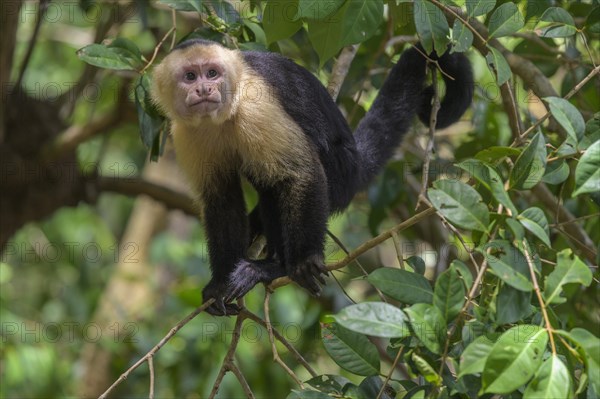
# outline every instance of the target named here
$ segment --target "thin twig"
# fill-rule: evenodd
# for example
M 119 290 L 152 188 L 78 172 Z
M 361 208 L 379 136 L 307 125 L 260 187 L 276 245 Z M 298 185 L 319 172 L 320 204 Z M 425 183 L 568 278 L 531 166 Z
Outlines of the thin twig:
M 286 348 L 303 367 L 310 373 L 313 378 L 319 375 L 317 373 L 297 350 L 294 346 L 287 341 L 276 329 L 272 329 L 275 338 L 283 344 Z M 242 314 L 247 318 L 254 321 L 262 326 L 267 330 L 267 323 L 257 315 L 245 308 L 240 312 L 240 316 Z
M 49 0 L 41 0 L 39 3 L 38 14 L 35 23 L 34 30 L 31 37 L 28 42 L 28 46 L 20 68 L 19 74 L 15 84 L 16 89 L 20 88 L 25 73 L 32 55 L 34 47 L 35 47 L 41 26 L 41 23 L 45 20 L 44 15 L 47 9 L 50 2 Z
M 361 255 L 371 249 L 377 246 L 391 237 L 393 232 L 400 232 L 410 227 L 424 219 L 436 213 L 435 208 L 428 208 L 415 215 L 392 228 L 384 232 L 359 246 L 359 247 L 350 253 L 347 257 L 340 261 L 332 264 L 327 265 L 327 269 L 331 271 L 340 269 L 348 265 Z M 272 290 L 290 283 L 292 281 L 287 277 L 282 277 L 273 281 L 268 287 Z
M 388 374 L 386 377 L 385 381 L 384 381 L 380 390 L 377 395 L 376 399 L 380 399 L 382 396 L 386 386 L 389 381 L 390 380 L 394 370 L 401 356 L 404 349 L 404 347 L 401 347 L 398 351 L 398 352 L 395 358 Z
M 150 384 L 149 395 L 149 399 L 154 399 L 155 381 L 155 373 L 153 361 L 153 356 L 148 357 L 148 364 L 150 375 Z
M 231 362 L 228 365 L 228 370 L 232 372 L 236 377 L 245 394 L 247 398 L 252 399 L 256 398 L 243 374 L 239 368 L 235 363 Z
M 143 74 L 153 63 L 157 55 L 159 50 L 162 46 L 163 44 L 169 36 L 170 35 L 176 31 L 174 26 L 172 26 L 163 37 L 159 43 L 155 46 L 152 57 L 140 72 L 140 74 Z
M 420 191 L 415 209 L 419 209 L 426 199 L 426 192 L 428 185 L 430 164 L 435 144 L 435 131 L 437 123 L 437 115 L 441 106 L 440 101 L 437 74 L 437 69 L 435 65 L 431 65 L 432 86 L 433 90 L 432 106 L 429 123 L 429 134 L 427 146 L 425 152 L 425 158 L 422 170 L 422 182 Z
M 299 378 L 287 365 L 280 357 L 276 347 L 274 335 L 274 331 L 272 325 L 270 321 L 270 311 L 269 307 L 271 291 L 267 288 L 265 291 L 264 307 L 265 321 L 273 356 L 273 360 L 281 366 L 292 378 L 298 384 L 301 389 L 304 389 L 304 384 Z
M 225 356 L 221 367 L 213 385 L 211 392 L 208 399 L 214 399 L 220 387 L 220 385 L 227 372 L 232 370 L 235 366 L 233 363 L 235 354 L 241 335 L 241 330 L 245 317 L 242 315 L 238 315 L 236 321 L 233 331 L 232 336 L 231 342 L 228 350 Z
M 530 253 L 528 244 L 525 238 L 522 242 L 523 246 L 523 251 L 529 268 L 530 274 L 534 288 L 542 313 L 546 326 L 547 331 L 550 339 L 552 354 L 556 356 L 557 352 L 553 335 L 553 329 L 549 319 L 545 303 L 542 297 L 541 291 L 539 286 L 535 272 L 535 266 Z
M 569 99 L 579 91 L 586 84 L 595 76 L 600 73 L 600 66 L 596 66 L 593 70 L 572 89 L 568 94 L 564 96 L 564 99 Z M 551 112 L 548 111 L 546 114 L 539 119 L 529 128 L 519 136 L 518 140 L 516 140 L 510 145 L 513 147 L 519 144 L 531 133 L 536 130 L 539 126 L 551 116 Z
M 144 363 L 162 348 L 179 330 L 207 308 L 214 302 L 214 299 L 210 299 L 192 312 L 179 322 L 161 339 L 157 345 L 156 345 L 132 366 L 119 377 L 103 394 L 99 396 L 99 399 L 106 399 L 111 392 L 122 382 L 136 369 L 142 364 Z
M 334 101 L 336 100 L 342 85 L 349 71 L 352 62 L 358 50 L 359 45 L 351 45 L 344 48 L 335 62 L 328 84 L 327 90 Z

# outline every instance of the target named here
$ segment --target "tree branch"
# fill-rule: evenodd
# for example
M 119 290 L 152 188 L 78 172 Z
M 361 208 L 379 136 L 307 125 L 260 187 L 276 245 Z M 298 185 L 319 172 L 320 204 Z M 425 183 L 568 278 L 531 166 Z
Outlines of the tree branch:
M 100 191 L 108 191 L 131 196 L 146 195 L 164 204 L 169 209 L 175 209 L 180 210 L 191 216 L 198 217 L 199 213 L 195 207 L 192 199 L 185 194 L 141 178 L 123 178 L 99 177 L 95 182 Z

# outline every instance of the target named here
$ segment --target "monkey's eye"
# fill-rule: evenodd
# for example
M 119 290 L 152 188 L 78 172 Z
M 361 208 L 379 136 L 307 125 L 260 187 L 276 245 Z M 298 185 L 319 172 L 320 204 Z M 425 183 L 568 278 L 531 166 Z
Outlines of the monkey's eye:
M 207 77 L 210 78 L 214 78 L 218 76 L 218 72 L 214 69 L 210 69 L 207 74 Z
M 186 72 L 184 76 L 185 80 L 188 81 L 195 81 L 197 76 L 194 72 Z

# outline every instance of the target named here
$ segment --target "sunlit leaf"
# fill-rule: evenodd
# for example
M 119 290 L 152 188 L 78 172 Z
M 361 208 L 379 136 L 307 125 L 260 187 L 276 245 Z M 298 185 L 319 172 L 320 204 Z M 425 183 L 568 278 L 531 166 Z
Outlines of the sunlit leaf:
M 416 336 L 425 346 L 426 348 L 435 353 L 441 353 L 443 343 L 446 336 L 446 323 L 441 312 L 437 307 L 430 304 L 422 303 L 417 303 L 405 309 L 406 314 L 410 317 L 410 325 Z
M 438 54 L 443 54 L 446 50 L 449 43 L 448 35 L 449 33 L 449 26 L 443 12 L 437 7 L 427 0 L 415 0 L 414 5 L 414 16 L 416 28 L 423 47 L 427 53 L 431 53 L 434 49 Z
M 488 243 L 480 250 L 484 255 L 490 267 L 499 278 L 508 284 L 519 290 L 528 292 L 532 290 L 533 286 L 531 282 L 529 268 L 526 258 L 521 252 L 508 241 L 500 240 L 495 240 Z
M 433 291 L 429 282 L 426 278 L 419 274 L 399 269 L 383 267 L 375 270 L 368 277 L 368 281 L 387 295 L 401 302 L 409 304 L 422 302 L 427 303 L 432 303 L 433 299 Z
M 410 332 L 407 325 L 408 319 L 404 312 L 400 309 L 387 303 L 377 302 L 367 302 L 349 306 L 343 309 L 334 317 L 337 323 L 350 330 L 367 335 L 391 338 L 395 338 L 408 336 Z
M 545 97 L 544 100 L 549 103 L 550 111 L 555 119 L 576 142 L 583 138 L 585 131 L 585 122 L 580 112 L 575 106 L 565 99 L 557 97 Z
M 511 2 L 507 2 L 498 7 L 494 12 L 490 18 L 488 29 L 490 38 L 506 36 L 516 32 L 524 27 L 524 19 L 515 3 Z
M 511 72 L 510 67 L 508 63 L 502 53 L 498 50 L 492 47 L 488 47 L 490 51 L 487 53 L 486 57 L 487 63 L 490 68 L 495 74 L 498 86 L 500 86 L 507 82 L 511 77 Z
M 324 346 L 331 358 L 342 368 L 354 374 L 365 376 L 379 374 L 379 355 L 376 347 L 365 335 L 352 331 L 346 329 L 335 323 L 329 324 L 323 323 L 321 327 L 321 335 Z
M 470 186 L 458 180 L 438 180 L 433 183 L 433 188 L 428 189 L 428 195 L 434 207 L 450 221 L 462 228 L 481 231 L 487 231 L 489 223 L 489 212 L 486 205 L 482 201 L 480 194 Z
M 465 348 L 460 357 L 460 365 L 458 377 L 461 377 L 468 374 L 474 374 L 483 372 L 486 360 L 500 334 L 486 334 L 477 338 Z
M 596 193 L 600 192 L 600 140 L 598 140 L 588 148 L 580 159 L 575 171 L 575 177 L 576 189 L 573 193 L 573 197 L 585 193 Z
M 589 268 L 568 248 L 558 253 L 557 258 L 557 264 L 554 270 L 546 277 L 544 295 L 545 299 L 548 304 L 555 303 L 564 303 L 567 299 L 561 296 L 563 285 L 571 283 L 578 283 L 587 286 L 592 283 L 592 274 Z
M 543 24 L 542 27 L 536 27 L 536 31 L 541 37 L 556 38 L 567 37 L 572 36 L 578 32 L 573 18 L 566 10 L 561 7 L 550 7 L 541 16 L 538 24 Z
M 549 234 L 549 227 L 547 219 L 542 209 L 536 207 L 532 207 L 527 209 L 517 216 L 517 218 L 521 223 L 524 227 L 532 233 L 549 247 L 551 246 Z
M 568 369 L 565 364 L 561 361 L 557 354 L 546 359 L 535 375 L 532 381 L 528 385 L 523 395 L 523 399 L 554 398 L 568 398 L 572 396 L 572 380 Z
M 534 325 L 518 325 L 505 332 L 494 345 L 486 360 L 482 376 L 482 393 L 507 394 L 513 392 L 528 381 L 537 371 L 541 365 L 548 340 L 548 334 L 546 330 Z
M 509 181 L 511 189 L 526 190 L 531 188 L 538 184 L 545 172 L 546 162 L 546 152 L 544 136 L 541 133 L 537 133 L 525 149 L 518 158 L 511 172 Z

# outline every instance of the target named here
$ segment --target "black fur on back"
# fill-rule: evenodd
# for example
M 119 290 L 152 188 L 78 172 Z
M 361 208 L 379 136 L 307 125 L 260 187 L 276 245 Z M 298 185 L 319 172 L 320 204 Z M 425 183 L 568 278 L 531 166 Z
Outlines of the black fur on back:
M 426 59 L 416 48 L 405 51 L 399 61 L 391 70 L 374 103 L 357 128 L 353 135 L 344 117 L 321 82 L 304 68 L 276 53 L 244 52 L 244 58 L 248 64 L 273 86 L 276 96 L 285 110 L 311 139 L 316 146 L 327 176 L 330 200 L 330 209 L 334 212 L 342 210 L 347 206 L 357 191 L 366 187 L 392 155 L 417 113 L 424 123 L 429 124 L 433 89 L 424 87 L 426 75 Z M 464 55 L 446 53 L 437 60 L 445 73 L 455 79 L 444 76 L 446 93 L 437 116 L 437 128 L 444 128 L 457 121 L 470 105 L 473 93 L 473 83 L 470 63 Z
M 282 107 L 301 128 L 310 139 L 318 153 L 327 178 L 330 212 L 342 211 L 350 202 L 357 191 L 366 187 L 393 154 L 416 114 L 428 125 L 433 90 L 425 85 L 427 66 L 420 45 L 405 51 L 398 62 L 391 70 L 372 106 L 353 134 L 345 118 L 321 82 L 307 70 L 279 54 L 266 52 L 246 51 L 242 53 L 246 63 L 271 86 L 273 101 L 279 101 Z M 471 66 L 467 58 L 459 53 L 451 54 L 447 52 L 437 60 L 445 74 L 446 93 L 437 116 L 437 128 L 443 128 L 457 121 L 470 105 L 473 93 L 473 83 Z M 179 44 L 174 50 L 182 49 L 195 45 L 221 45 L 215 42 L 201 39 L 192 39 Z M 434 52 L 430 57 L 437 58 Z

